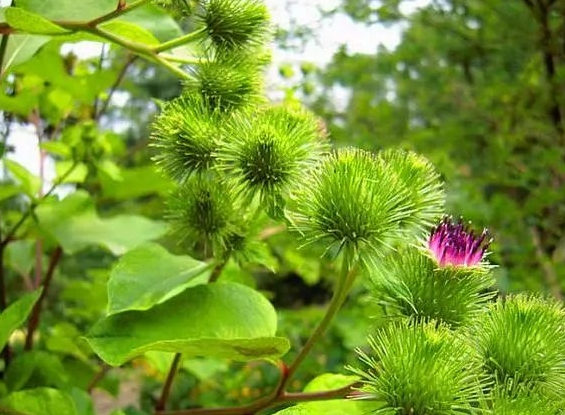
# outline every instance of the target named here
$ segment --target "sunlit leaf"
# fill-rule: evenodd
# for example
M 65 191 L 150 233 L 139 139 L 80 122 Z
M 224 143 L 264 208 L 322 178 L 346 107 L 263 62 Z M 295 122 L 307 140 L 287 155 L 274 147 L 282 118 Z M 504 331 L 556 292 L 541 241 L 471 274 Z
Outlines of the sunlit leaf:
M 151 243 L 136 248 L 126 253 L 112 270 L 108 284 L 108 314 L 113 314 L 128 310 L 145 310 L 174 296 L 191 286 L 207 282 L 212 265 L 194 259 L 188 256 L 177 256 L 171 254 L 159 245 Z
M 181 352 L 186 357 L 199 356 L 228 358 L 245 361 L 257 359 L 279 357 L 289 349 L 289 342 L 286 338 L 275 337 L 277 318 L 274 308 L 263 296 L 256 291 L 238 284 L 217 282 L 213 284 L 195 286 L 172 298 L 145 311 L 129 311 L 113 315 L 99 321 L 89 332 L 87 339 L 93 349 L 103 360 L 112 365 L 119 365 L 147 351 Z

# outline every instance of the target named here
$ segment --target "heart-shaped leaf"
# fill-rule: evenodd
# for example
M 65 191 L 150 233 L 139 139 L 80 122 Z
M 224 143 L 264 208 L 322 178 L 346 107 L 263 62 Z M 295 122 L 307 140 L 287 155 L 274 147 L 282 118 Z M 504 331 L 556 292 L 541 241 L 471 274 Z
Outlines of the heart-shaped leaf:
M 146 310 L 178 294 L 190 286 L 206 283 L 209 278 L 209 271 L 212 265 L 194 259 L 188 256 L 176 256 L 171 254 L 160 245 L 149 243 L 129 251 L 123 256 L 112 270 L 108 284 L 108 314 L 114 314 L 129 310 Z
M 195 286 L 172 298 L 145 311 L 129 311 L 113 315 L 99 321 L 91 330 L 86 339 L 94 350 L 103 360 L 112 365 L 121 365 L 130 359 L 147 351 L 161 351 L 181 353 L 187 357 L 198 356 L 228 358 L 243 361 L 265 358 L 274 358 L 282 355 L 289 349 L 289 342 L 286 338 L 275 337 L 277 318 L 274 308 L 260 293 L 239 283 L 219 283 Z

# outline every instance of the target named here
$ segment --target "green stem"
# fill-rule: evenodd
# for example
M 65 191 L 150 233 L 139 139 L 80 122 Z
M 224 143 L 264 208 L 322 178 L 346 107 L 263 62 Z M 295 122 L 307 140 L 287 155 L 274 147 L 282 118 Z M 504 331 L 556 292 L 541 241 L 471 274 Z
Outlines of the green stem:
M 183 71 L 183 70 L 157 55 L 150 57 L 149 59 L 153 61 L 164 67 L 176 75 L 180 78 L 186 81 L 191 81 L 195 79 L 188 73 Z
M 155 407 L 155 411 L 162 411 L 166 408 L 166 403 L 170 394 L 170 390 L 175 376 L 178 370 L 178 367 L 181 361 L 182 357 L 182 353 L 176 353 L 173 360 L 167 376 L 166 380 L 164 384 L 160 398 Z
M 356 270 L 354 266 L 349 267 L 349 256 L 346 254 L 344 258 L 340 276 L 327 310 L 324 316 L 306 343 L 292 362 L 289 367 L 285 378 L 280 387 L 281 392 L 285 388 L 301 364 L 318 340 L 323 336 L 339 310 L 345 301 L 352 285 L 355 279 L 355 272 Z
M 206 28 L 204 27 L 192 32 L 184 35 L 169 41 L 164 42 L 157 46 L 153 48 L 153 52 L 157 53 L 169 50 L 184 45 L 193 41 L 201 39 L 206 33 Z
M 174 62 L 184 64 L 192 65 L 196 65 L 208 62 L 208 60 L 200 57 L 186 57 L 186 58 L 173 55 L 170 54 L 160 53 L 159 56 L 164 59 L 170 62 Z

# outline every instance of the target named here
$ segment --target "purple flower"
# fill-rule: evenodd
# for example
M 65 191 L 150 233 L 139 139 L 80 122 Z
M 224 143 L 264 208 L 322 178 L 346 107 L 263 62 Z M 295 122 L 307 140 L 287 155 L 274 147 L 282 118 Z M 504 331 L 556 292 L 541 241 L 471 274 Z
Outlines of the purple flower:
M 453 223 L 451 217 L 444 217 L 437 227 L 432 230 L 428 243 L 428 247 L 434 256 L 440 266 L 475 266 L 481 262 L 491 241 L 488 237 L 488 232 L 485 228 L 480 235 L 475 235 L 474 231 L 470 229 L 469 225 L 464 225 L 461 218 L 457 223 Z

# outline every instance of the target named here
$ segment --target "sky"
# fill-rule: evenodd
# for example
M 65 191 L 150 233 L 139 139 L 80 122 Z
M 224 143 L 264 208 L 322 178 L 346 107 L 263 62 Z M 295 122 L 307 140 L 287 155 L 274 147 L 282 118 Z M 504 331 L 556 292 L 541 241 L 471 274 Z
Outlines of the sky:
M 379 45 L 383 45 L 389 48 L 394 48 L 400 40 L 401 28 L 397 26 L 387 27 L 374 25 L 369 27 L 355 22 L 346 15 L 339 14 L 329 19 L 321 20 L 320 10 L 330 10 L 338 4 L 340 0 L 290 0 L 290 4 L 283 0 L 265 0 L 271 12 L 271 16 L 274 24 L 283 28 L 289 28 L 292 22 L 312 28 L 315 33 L 315 39 L 307 43 L 300 53 L 278 49 L 273 50 L 273 58 L 274 64 L 269 75 L 276 74 L 277 68 L 281 63 L 307 61 L 322 66 L 328 63 L 336 50 L 341 44 L 346 44 L 348 51 L 362 53 L 375 53 Z M 32 127 L 23 127 L 9 137 L 8 143 L 16 148 L 15 153 L 10 154 L 10 158 L 24 165 L 34 174 L 39 174 L 39 155 L 37 137 Z M 93 42 L 80 42 L 64 48 L 64 53 L 72 50 L 82 57 L 99 56 L 101 44 Z M 430 0 L 412 0 L 404 3 L 403 12 L 408 13 L 428 3 Z M 46 179 L 51 180 L 54 174 L 54 167 L 51 160 L 47 160 L 45 167 Z M 5 6 L 10 3 L 10 0 L 0 0 L 0 5 Z M 346 99 L 346 95 L 341 94 L 341 99 Z

